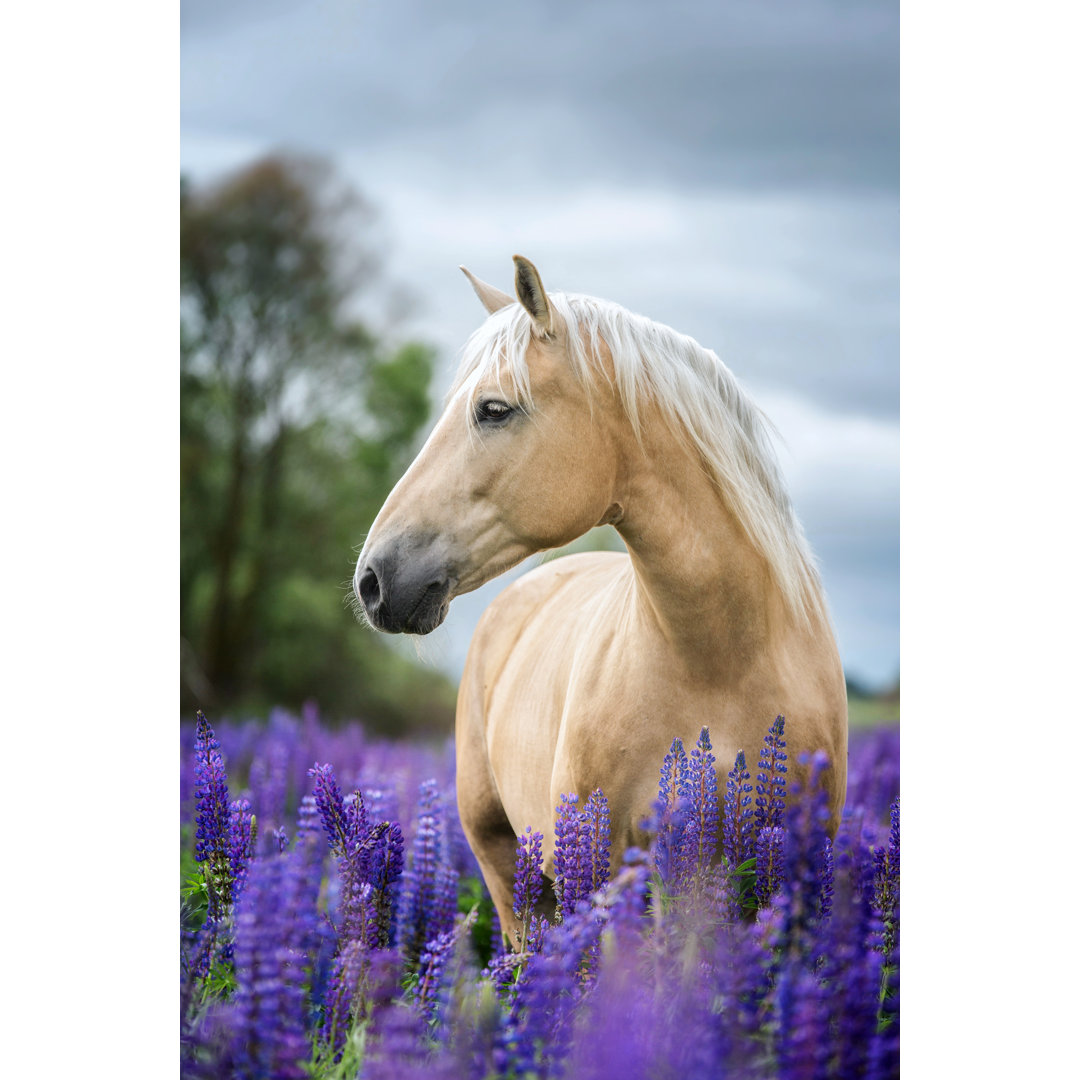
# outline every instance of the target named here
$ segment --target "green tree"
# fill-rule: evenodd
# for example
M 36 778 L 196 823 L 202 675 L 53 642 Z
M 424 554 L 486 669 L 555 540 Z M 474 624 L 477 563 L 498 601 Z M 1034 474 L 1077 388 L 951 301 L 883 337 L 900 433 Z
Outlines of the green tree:
M 365 714 L 378 725 L 446 724 L 453 694 L 445 678 L 402 658 L 356 624 L 345 605 L 352 554 L 397 476 L 405 469 L 430 410 L 431 349 L 413 342 L 389 349 L 350 313 L 357 297 L 377 280 L 377 260 L 355 243 L 371 222 L 370 210 L 322 162 L 281 156 L 265 158 L 217 184 L 198 189 L 181 182 L 181 631 L 183 704 L 230 708 L 293 704 L 313 696 L 331 711 Z

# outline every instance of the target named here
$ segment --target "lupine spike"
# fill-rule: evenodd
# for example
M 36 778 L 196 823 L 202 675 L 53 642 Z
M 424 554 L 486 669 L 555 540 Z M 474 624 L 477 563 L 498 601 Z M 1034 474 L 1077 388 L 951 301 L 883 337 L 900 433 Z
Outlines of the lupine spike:
M 786 743 L 784 739 L 785 717 L 778 714 L 764 738 L 759 758 L 754 815 L 757 829 L 784 826 L 787 762 Z
M 765 908 L 783 884 L 784 850 L 786 831 L 781 827 L 766 827 L 758 833 L 755 850 L 756 858 L 756 876 L 755 891 L 759 908 Z
M 597 788 L 590 795 L 582 812 L 582 827 L 584 831 L 584 840 L 588 847 L 590 876 L 588 891 L 592 894 L 603 888 L 610 878 L 610 812 L 607 798 L 601 789 Z
M 723 848 L 729 867 L 736 868 L 752 855 L 752 835 L 753 818 L 750 808 L 752 787 L 746 765 L 744 752 L 739 750 L 727 779 L 724 802 Z
M 317 763 L 307 773 L 315 779 L 314 796 L 320 817 L 331 851 L 339 857 L 345 854 L 349 838 L 344 799 L 331 765 Z
M 590 853 L 581 813 L 577 808 L 578 798 L 576 794 L 563 793 L 556 812 L 553 866 L 555 877 L 555 890 L 563 920 L 576 910 L 577 904 L 588 897 L 592 876 Z
M 717 847 L 720 814 L 716 770 L 716 759 L 712 751 L 709 729 L 703 726 L 695 749 L 691 752 L 688 771 L 691 794 L 693 819 L 696 823 L 696 865 L 699 871 L 703 871 L 712 863 Z
M 524 948 L 529 935 L 533 912 L 542 895 L 543 877 L 542 833 L 536 832 L 529 826 L 518 839 L 513 898 L 513 913 L 520 922 L 520 946 Z
M 226 773 L 220 745 L 208 720 L 201 710 L 197 712 L 195 738 L 195 770 L 197 796 L 195 859 L 206 864 L 205 878 L 208 889 L 208 918 L 215 921 L 224 917 L 232 903 L 232 870 L 229 846 L 230 810 Z

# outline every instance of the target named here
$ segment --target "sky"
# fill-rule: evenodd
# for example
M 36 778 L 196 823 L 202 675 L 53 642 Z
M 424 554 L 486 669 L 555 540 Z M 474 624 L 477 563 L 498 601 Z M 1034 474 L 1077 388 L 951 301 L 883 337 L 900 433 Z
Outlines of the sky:
M 654 4 L 645 0 L 528 4 L 250 0 L 181 0 L 181 171 L 199 183 L 270 150 L 287 149 L 327 156 L 375 208 L 387 279 L 411 299 L 407 333 L 437 346 L 441 358 L 435 393 L 441 400 L 463 342 L 484 316 L 458 265 L 511 292 L 513 253 L 534 260 L 547 287 L 604 297 L 687 333 L 719 355 L 780 430 L 779 455 L 808 538 L 818 558 L 848 677 L 875 687 L 891 683 L 899 674 L 899 5 L 860 0 Z M 421 645 L 423 656 L 457 674 L 477 618 L 508 578 L 454 601 L 445 625 Z M 391 318 L 376 307 L 392 300 L 374 293 L 371 321 Z

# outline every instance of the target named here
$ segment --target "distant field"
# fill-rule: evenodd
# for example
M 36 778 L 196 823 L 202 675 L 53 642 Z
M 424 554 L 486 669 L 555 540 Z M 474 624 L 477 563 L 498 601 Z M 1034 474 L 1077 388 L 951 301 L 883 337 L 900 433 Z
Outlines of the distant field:
M 850 695 L 848 699 L 849 719 L 850 729 L 864 728 L 885 723 L 900 723 L 900 700 L 886 700 Z

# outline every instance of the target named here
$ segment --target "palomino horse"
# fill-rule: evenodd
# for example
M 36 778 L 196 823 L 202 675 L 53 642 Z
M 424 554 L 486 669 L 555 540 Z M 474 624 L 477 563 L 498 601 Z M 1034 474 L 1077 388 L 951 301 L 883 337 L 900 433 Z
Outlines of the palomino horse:
M 561 793 L 603 789 L 610 803 L 613 866 L 628 845 L 644 843 L 641 825 L 656 797 L 660 762 L 676 735 L 690 746 L 708 725 L 722 780 L 741 748 L 752 768 L 764 734 L 778 713 L 786 715 L 790 774 L 800 779 L 799 751 L 825 749 L 833 765 L 827 775 L 835 833 L 846 791 L 847 715 L 844 678 L 816 569 L 777 468 L 763 417 L 716 355 L 685 336 L 606 301 L 545 291 L 535 266 L 515 255 L 517 300 L 467 274 L 490 316 L 468 342 L 444 413 L 415 461 L 392 491 L 371 529 L 357 564 L 353 585 L 371 625 L 384 632 L 428 633 L 442 622 L 452 597 L 476 588 L 536 552 L 565 545 L 598 524 L 613 524 L 628 552 L 576 554 L 542 565 L 509 586 L 486 611 L 473 637 L 459 693 L 456 722 L 457 788 L 461 821 L 507 933 L 516 925 L 511 909 L 517 835 L 530 825 L 544 832 L 545 872 L 552 876 L 555 815 Z

